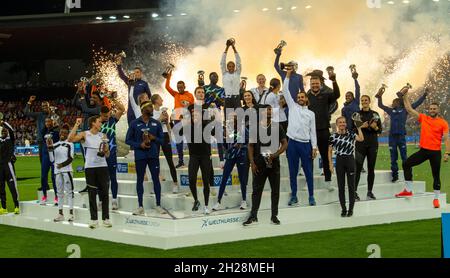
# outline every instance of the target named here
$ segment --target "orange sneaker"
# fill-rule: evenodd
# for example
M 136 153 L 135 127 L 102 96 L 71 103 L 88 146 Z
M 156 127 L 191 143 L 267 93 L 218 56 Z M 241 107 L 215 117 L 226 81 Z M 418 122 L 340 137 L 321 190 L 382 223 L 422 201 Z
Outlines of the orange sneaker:
M 405 188 L 403 191 L 395 195 L 395 197 L 399 198 L 404 197 L 412 197 L 413 195 L 412 191 L 410 192 L 408 192 Z
M 435 199 L 434 198 L 433 203 L 434 208 L 440 208 L 440 206 L 439 199 Z

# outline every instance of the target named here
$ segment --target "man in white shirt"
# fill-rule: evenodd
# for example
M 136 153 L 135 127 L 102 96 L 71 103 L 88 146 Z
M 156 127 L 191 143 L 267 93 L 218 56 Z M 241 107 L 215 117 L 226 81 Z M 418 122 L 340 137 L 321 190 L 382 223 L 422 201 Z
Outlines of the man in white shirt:
M 222 73 L 223 87 L 225 91 L 225 109 L 229 108 L 233 108 L 235 109 L 241 106 L 240 99 L 240 82 L 242 66 L 241 65 L 241 59 L 235 47 L 235 43 L 228 40 L 227 44 L 220 63 Z M 229 61 L 227 64 L 227 53 L 231 45 L 235 54 L 235 62 Z
M 289 108 L 289 124 L 287 132 L 289 139 L 287 153 L 290 176 L 291 194 L 291 198 L 288 204 L 290 206 L 298 205 L 297 190 L 297 179 L 299 168 L 299 160 L 301 159 L 302 167 L 305 175 L 309 193 L 309 204 L 312 206 L 316 205 L 314 197 L 313 161 L 317 154 L 317 141 L 315 119 L 315 115 L 313 111 L 308 110 L 308 99 L 305 92 L 298 93 L 296 102 L 292 97 L 289 88 L 290 77 L 292 73 L 292 69 L 288 69 L 286 77 L 283 84 L 283 95 Z

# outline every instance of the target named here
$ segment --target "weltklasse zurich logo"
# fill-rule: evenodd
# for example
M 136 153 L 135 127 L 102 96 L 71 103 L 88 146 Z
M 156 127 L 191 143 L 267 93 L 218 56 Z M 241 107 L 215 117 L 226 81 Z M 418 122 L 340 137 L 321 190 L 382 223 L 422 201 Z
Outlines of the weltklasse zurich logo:
M 238 223 L 243 222 L 244 218 L 242 217 L 227 217 L 229 218 L 211 219 L 203 219 L 202 222 L 202 226 L 200 227 L 205 228 L 210 226 L 219 225 L 230 224 L 234 223 Z

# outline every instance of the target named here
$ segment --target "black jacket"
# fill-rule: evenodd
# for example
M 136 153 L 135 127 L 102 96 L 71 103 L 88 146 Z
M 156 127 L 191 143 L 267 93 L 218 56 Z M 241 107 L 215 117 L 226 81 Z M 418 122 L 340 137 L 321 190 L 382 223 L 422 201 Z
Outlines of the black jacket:
M 374 118 L 374 114 L 377 119 L 376 123 L 377 122 L 378 129 L 377 131 L 373 129 L 369 126 L 368 128 L 363 128 L 362 130 L 364 137 L 364 141 L 362 142 L 356 142 L 356 146 L 365 146 L 374 145 L 378 146 L 378 135 L 381 134 L 382 130 L 382 125 L 379 113 L 375 111 L 372 110 L 366 111 L 361 110 L 357 112 L 361 115 L 361 118 L 362 122 L 368 122 L 369 124 L 370 125 Z M 355 126 L 354 131 L 357 132 L 356 125 L 353 126 Z
M 329 108 L 331 104 L 335 103 L 340 96 L 340 90 L 337 83 L 333 81 L 333 90 L 326 86 L 322 86 L 322 87 L 318 95 L 314 95 L 310 89 L 307 94 L 308 98 L 309 104 L 308 108 L 315 113 L 316 126 L 316 130 L 326 129 L 330 128 L 330 117 Z
M 5 122 L 4 122 L 2 126 L 2 127 L 7 129 L 9 134 L 5 139 L 1 138 L 0 139 L 0 165 L 4 165 L 10 162 L 14 162 L 15 161 L 14 150 L 14 143 L 15 139 L 14 132 L 11 126 Z

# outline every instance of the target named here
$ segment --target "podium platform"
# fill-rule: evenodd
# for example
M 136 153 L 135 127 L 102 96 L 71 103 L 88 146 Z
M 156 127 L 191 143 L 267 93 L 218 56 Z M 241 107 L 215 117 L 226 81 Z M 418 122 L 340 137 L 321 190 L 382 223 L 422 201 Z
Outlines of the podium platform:
M 414 181 L 414 196 L 410 198 L 395 198 L 394 194 L 402 190 L 404 182 L 400 181 L 395 183 L 390 183 L 390 171 L 376 171 L 375 183 L 373 191 L 378 200 L 366 201 L 367 186 L 366 181 L 366 174 L 362 174 L 358 191 L 361 201 L 355 204 L 354 216 L 349 218 L 340 217 L 341 210 L 339 205 L 337 188 L 330 192 L 324 183 L 324 177 L 320 175 L 320 170 L 316 166 L 314 179 L 316 206 L 308 206 L 308 193 L 304 176 L 298 176 L 298 193 L 300 207 L 288 207 L 290 189 L 286 158 L 282 156 L 280 161 L 282 166 L 279 211 L 279 218 L 281 222 L 279 226 L 270 224 L 270 185 L 266 184 L 258 216 L 258 225 L 243 228 L 242 222 L 247 219 L 251 207 L 252 179 L 250 175 L 247 191 L 248 210 L 238 209 L 242 199 L 236 168 L 221 203 L 225 209 L 216 212 L 211 210 L 217 199 L 218 186 L 212 189 L 209 205 L 211 212 L 208 216 L 203 214 L 203 190 L 198 186 L 198 193 L 201 206 L 198 212 L 192 212 L 193 198 L 188 195 L 189 187 L 181 181 L 183 176 L 187 174 L 187 168 L 178 169 L 177 174 L 182 185 L 179 194 L 172 194 L 172 182 L 164 157 L 161 157 L 161 172 L 165 177 L 165 181 L 161 181 L 162 187 L 162 207 L 166 210 L 167 214 L 159 214 L 154 209 L 156 204 L 155 196 L 152 192 L 152 182 L 147 179 L 144 184 L 144 206 L 147 216 L 133 216 L 132 212 L 137 206 L 137 200 L 135 184 L 134 161 L 124 158 L 119 158 L 118 176 L 119 182 L 118 198 L 119 210 L 109 213 L 113 228 L 101 227 L 92 231 L 88 226 L 89 221 L 88 196 L 77 192 L 85 187 L 85 178 L 74 179 L 75 195 L 74 206 L 75 221 L 71 223 L 66 221 L 58 223 L 52 222 L 59 210 L 51 202 L 44 206 L 35 201 L 21 202 L 21 215 L 11 214 L 0 216 L 0 224 L 10 225 L 135 245 L 165 249 L 252 239 L 308 232 L 424 219 L 439 218 L 443 212 L 448 212 L 445 193 L 440 196 L 441 209 L 434 209 L 432 205 L 434 194 L 426 192 L 425 182 Z M 212 155 L 216 180 L 220 180 L 221 172 L 217 155 Z M 53 200 L 55 193 L 51 189 L 48 193 L 48 201 Z M 336 187 L 336 179 L 333 175 L 332 185 Z M 68 214 L 68 208 L 66 204 L 64 213 Z M 186 155 L 185 164 L 190 159 Z M 42 192 L 38 192 L 37 197 L 41 197 Z

